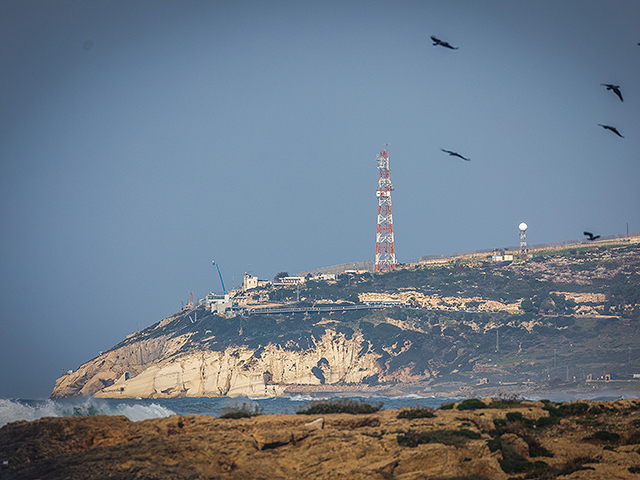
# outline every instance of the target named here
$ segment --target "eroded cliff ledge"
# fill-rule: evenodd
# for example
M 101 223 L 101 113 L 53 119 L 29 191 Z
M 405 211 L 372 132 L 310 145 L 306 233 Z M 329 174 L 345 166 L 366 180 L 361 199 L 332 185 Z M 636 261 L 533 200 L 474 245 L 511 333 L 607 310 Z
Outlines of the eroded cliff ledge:
M 57 379 L 51 398 L 59 398 L 80 395 L 92 395 L 98 397 L 128 397 L 161 398 L 215 396 L 274 396 L 282 394 L 287 385 L 357 384 L 381 373 L 377 360 L 381 356 L 375 353 L 359 331 L 348 335 L 330 328 L 317 329 L 304 349 L 290 340 L 286 345 L 271 343 L 255 348 L 244 345 L 232 345 L 220 350 L 211 349 L 207 342 L 215 337 L 210 330 L 205 330 L 204 342 L 200 330 L 172 335 L 168 333 L 156 336 L 153 332 L 140 332 L 109 351 L 84 364 L 75 371 Z M 177 314 L 157 324 L 153 330 L 163 329 L 180 323 L 185 315 Z M 225 322 L 223 318 L 216 316 L 211 321 Z

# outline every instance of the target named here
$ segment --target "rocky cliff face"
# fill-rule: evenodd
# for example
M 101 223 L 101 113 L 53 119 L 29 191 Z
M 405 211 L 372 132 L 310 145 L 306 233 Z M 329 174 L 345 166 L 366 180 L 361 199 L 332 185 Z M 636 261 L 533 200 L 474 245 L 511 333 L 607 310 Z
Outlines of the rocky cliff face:
M 98 397 L 129 397 L 162 398 L 212 396 L 273 396 L 281 394 L 287 384 L 314 385 L 344 383 L 348 384 L 359 383 L 365 378 L 378 374 L 380 370 L 376 361 L 379 356 L 370 350 L 360 333 L 349 337 L 327 328 L 312 347 L 304 350 L 293 350 L 273 343 L 257 349 L 244 346 L 232 346 L 220 351 L 205 349 L 200 345 L 190 349 L 183 349 L 193 335 L 189 333 L 172 337 L 165 335 L 153 338 L 140 338 L 134 342 L 126 342 L 88 362 L 72 373 L 59 378 L 52 393 L 52 399 L 77 395 L 92 395 Z

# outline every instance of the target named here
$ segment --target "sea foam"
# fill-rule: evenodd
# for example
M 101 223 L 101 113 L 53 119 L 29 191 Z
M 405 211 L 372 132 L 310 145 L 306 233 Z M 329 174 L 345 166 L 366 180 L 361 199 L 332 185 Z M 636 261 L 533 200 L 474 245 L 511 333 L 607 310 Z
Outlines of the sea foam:
M 12 422 L 23 420 L 31 421 L 46 417 L 58 417 L 104 415 L 123 415 L 133 421 L 139 421 L 151 418 L 167 417 L 175 413 L 171 410 L 155 403 L 138 402 L 133 400 L 127 401 L 120 400 L 116 401 L 111 401 L 89 397 L 84 397 L 79 399 L 43 400 L 32 400 L 0 399 L 0 427 Z

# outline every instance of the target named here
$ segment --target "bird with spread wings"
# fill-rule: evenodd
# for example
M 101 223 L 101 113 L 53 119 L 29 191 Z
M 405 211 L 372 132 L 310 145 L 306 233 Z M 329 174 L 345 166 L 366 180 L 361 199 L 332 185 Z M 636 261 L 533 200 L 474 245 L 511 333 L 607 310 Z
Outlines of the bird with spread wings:
M 451 150 L 446 150 L 441 148 L 442 151 L 449 154 L 451 156 L 455 156 L 460 158 L 466 161 L 471 161 L 471 159 L 463 156 L 456 152 L 450 151 Z
M 617 135 L 622 138 L 624 138 L 615 127 L 607 125 L 599 124 L 598 125 L 602 127 L 604 127 L 603 128 L 611 131 Z
M 434 41 L 433 46 L 440 46 L 451 49 L 458 49 L 458 47 L 454 47 L 449 44 L 448 42 L 440 40 L 434 36 L 430 36 L 431 40 Z
M 623 101 L 623 98 L 620 90 L 620 86 L 618 85 L 610 84 L 606 84 L 602 83 L 601 85 L 606 87 L 607 90 L 610 90 L 618 96 L 621 101 Z

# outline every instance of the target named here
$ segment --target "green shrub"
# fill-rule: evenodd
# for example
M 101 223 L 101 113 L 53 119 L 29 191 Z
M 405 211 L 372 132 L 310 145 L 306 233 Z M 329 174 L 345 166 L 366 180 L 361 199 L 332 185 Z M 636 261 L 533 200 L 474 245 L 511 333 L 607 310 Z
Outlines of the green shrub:
M 507 408 L 517 406 L 525 399 L 517 395 L 513 394 L 511 395 L 501 394 L 496 397 L 493 397 L 491 402 L 489 406 L 491 408 Z
M 312 403 L 306 408 L 295 412 L 298 414 L 310 415 L 317 414 L 331 414 L 336 413 L 359 414 L 369 414 L 377 412 L 382 409 L 384 404 L 383 402 L 373 405 L 366 403 L 361 399 L 358 401 L 347 398 L 340 398 L 327 401 L 310 402 Z
M 599 459 L 588 457 L 583 457 L 576 457 L 567 461 L 560 468 L 556 469 L 557 475 L 560 476 L 570 475 L 570 474 L 580 470 L 588 470 L 586 469 L 594 470 L 594 467 L 585 467 L 584 465 L 588 463 L 599 463 Z
M 523 421 L 524 418 L 521 412 L 508 412 L 506 415 L 506 419 L 508 422 Z
M 465 437 L 471 439 L 477 439 L 481 438 L 481 434 L 467 429 L 459 429 L 461 430 L 456 430 L 452 431 L 452 434 L 459 436 Z
M 599 407 L 595 406 L 592 406 L 588 411 L 589 414 L 594 415 L 598 415 L 602 413 L 602 411 Z
M 494 425 L 496 428 L 505 427 L 507 426 L 507 421 L 504 419 L 500 419 L 498 418 L 493 420 Z
M 248 418 L 262 414 L 263 409 L 258 407 L 257 405 L 252 409 L 250 405 L 243 403 L 241 407 L 236 404 L 231 407 L 224 407 L 222 415 L 218 418 L 225 419 L 233 419 Z
M 589 405 L 585 403 L 579 403 L 563 404 L 559 404 L 556 408 L 550 403 L 546 403 L 542 409 L 549 412 L 550 416 L 558 418 L 583 415 L 587 413 L 589 409 Z
M 529 462 L 524 457 L 519 454 L 510 446 L 503 442 L 498 435 L 486 442 L 491 452 L 501 450 L 502 458 L 499 462 L 503 471 L 507 473 L 529 473 L 525 478 L 538 477 L 545 473 L 550 471 L 549 465 L 541 461 Z M 538 441 L 530 437 L 523 438 L 529 446 L 530 456 L 535 457 L 543 456 L 548 457 L 552 457 L 553 453 L 544 448 Z
M 569 416 L 584 415 L 589 410 L 589 405 L 585 403 L 571 403 L 569 404 L 563 404 L 558 407 L 561 413 L 561 416 L 565 417 Z
M 556 418 L 561 418 L 562 416 L 562 412 L 559 408 L 555 407 L 550 404 L 546 404 L 542 409 L 549 412 L 549 415 Z
M 587 440 L 596 439 L 605 442 L 615 442 L 619 441 L 620 437 L 619 433 L 605 431 L 603 430 L 594 432 L 591 436 L 584 438 Z
M 628 438 L 626 442 L 627 445 L 631 445 L 640 444 L 640 431 L 636 431 L 631 434 Z
M 421 444 L 434 443 L 439 443 L 447 445 L 453 445 L 458 446 L 462 444 L 468 439 L 477 439 L 482 438 L 480 434 L 470 430 L 462 429 L 460 430 L 441 430 L 425 432 L 416 432 L 410 429 L 407 433 L 401 432 L 397 437 L 398 445 L 403 446 L 414 447 Z
M 387 433 L 386 429 L 383 429 L 379 432 L 374 432 L 368 433 L 369 432 L 364 432 L 361 434 L 367 436 L 371 437 L 376 438 L 379 440 Z
M 473 410 L 478 409 L 487 408 L 487 405 L 479 399 L 475 398 L 470 398 L 472 399 L 467 399 L 461 402 L 457 407 L 458 410 Z
M 541 417 L 536 420 L 535 423 L 536 426 L 541 428 L 553 425 L 559 423 L 559 418 L 554 416 L 550 416 L 546 417 Z
M 543 446 L 538 440 L 534 438 L 529 436 L 523 437 L 529 448 L 529 456 L 533 458 L 536 457 L 552 457 L 555 455 L 550 451 Z
M 444 410 L 450 410 L 454 408 L 454 403 L 445 403 L 447 404 L 442 404 L 439 408 L 439 409 Z
M 482 476 L 474 474 L 466 476 L 445 477 L 440 480 L 490 480 L 489 478 Z
M 413 406 L 415 407 L 401 409 L 397 416 L 398 419 L 405 419 L 428 418 L 432 418 L 436 416 L 434 412 L 433 408 L 425 406 Z
M 503 459 L 499 461 L 502 470 L 507 473 L 519 473 L 527 471 L 527 466 L 528 462 L 510 446 L 500 441 L 500 447 Z
M 487 441 L 488 448 L 489 448 L 492 453 L 502 448 L 502 443 L 500 437 L 497 436 Z

